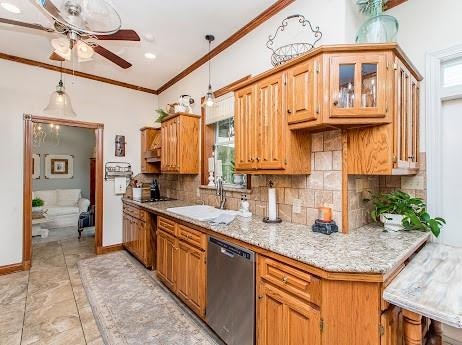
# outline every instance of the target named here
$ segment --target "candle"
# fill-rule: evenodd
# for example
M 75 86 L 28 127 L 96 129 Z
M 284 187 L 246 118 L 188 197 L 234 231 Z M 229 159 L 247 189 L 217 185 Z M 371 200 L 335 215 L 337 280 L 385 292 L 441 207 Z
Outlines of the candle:
M 212 157 L 208 158 L 208 171 L 210 172 L 214 172 L 215 166 L 214 166 L 215 164 L 214 159 L 215 158 Z
M 323 206 L 319 208 L 319 220 L 323 222 L 331 222 L 332 220 L 332 209 L 329 207 Z

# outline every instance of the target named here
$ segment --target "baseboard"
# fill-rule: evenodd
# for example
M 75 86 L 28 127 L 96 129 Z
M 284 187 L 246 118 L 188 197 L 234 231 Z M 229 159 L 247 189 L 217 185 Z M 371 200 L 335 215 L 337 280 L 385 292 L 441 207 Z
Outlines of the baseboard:
M 20 271 L 22 271 L 25 269 L 23 263 L 15 263 L 17 264 L 13 264 L 2 266 L 0 266 L 0 275 L 4 275 Z
M 119 244 L 117 244 L 106 246 L 101 247 L 99 253 L 97 254 L 105 254 L 121 250 L 123 249 L 123 244 L 121 243 Z

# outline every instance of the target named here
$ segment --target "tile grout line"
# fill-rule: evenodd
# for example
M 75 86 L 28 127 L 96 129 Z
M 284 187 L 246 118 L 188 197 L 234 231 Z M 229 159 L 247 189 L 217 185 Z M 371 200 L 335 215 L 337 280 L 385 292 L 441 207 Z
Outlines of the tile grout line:
M 79 307 L 77 303 L 76 296 L 74 290 L 72 281 L 70 276 L 69 269 L 67 262 L 66 257 L 64 253 L 64 249 L 60 240 L 59 242 L 63 256 L 66 267 L 66 270 L 71 287 L 73 296 L 74 296 L 74 302 L 79 316 L 79 320 L 83 335 L 84 335 L 84 338 L 85 344 L 89 344 L 87 342 L 86 335 L 84 330 L 80 313 Z
M 22 344 L 23 340 L 24 331 L 25 327 L 25 322 L 27 305 L 27 301 L 29 289 L 30 277 L 30 267 L 27 274 L 27 285 L 26 294 L 24 302 L 24 309 L 22 325 L 21 331 L 20 344 Z

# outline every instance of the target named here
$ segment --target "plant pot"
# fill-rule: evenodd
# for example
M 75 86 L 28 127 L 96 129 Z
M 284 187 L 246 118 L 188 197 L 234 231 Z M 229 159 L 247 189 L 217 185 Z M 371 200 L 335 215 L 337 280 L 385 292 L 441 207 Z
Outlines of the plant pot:
M 32 212 L 35 213 L 43 213 L 43 206 L 38 206 L 40 207 L 32 207 Z
M 392 214 L 386 213 L 379 216 L 381 221 L 384 225 L 385 230 L 390 231 L 399 231 L 404 229 L 404 226 L 402 225 L 402 221 L 404 217 L 405 216 L 398 214 Z

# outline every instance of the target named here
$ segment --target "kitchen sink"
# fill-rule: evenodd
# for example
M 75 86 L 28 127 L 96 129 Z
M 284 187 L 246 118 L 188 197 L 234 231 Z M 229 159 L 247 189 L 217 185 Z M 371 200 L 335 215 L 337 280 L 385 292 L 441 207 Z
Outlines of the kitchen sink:
M 206 222 L 216 218 L 217 217 L 224 214 L 236 215 L 239 212 L 230 210 L 224 210 L 218 209 L 214 207 L 206 205 L 195 205 L 191 206 L 177 207 L 172 208 L 168 208 L 167 211 L 183 216 L 197 220 Z

